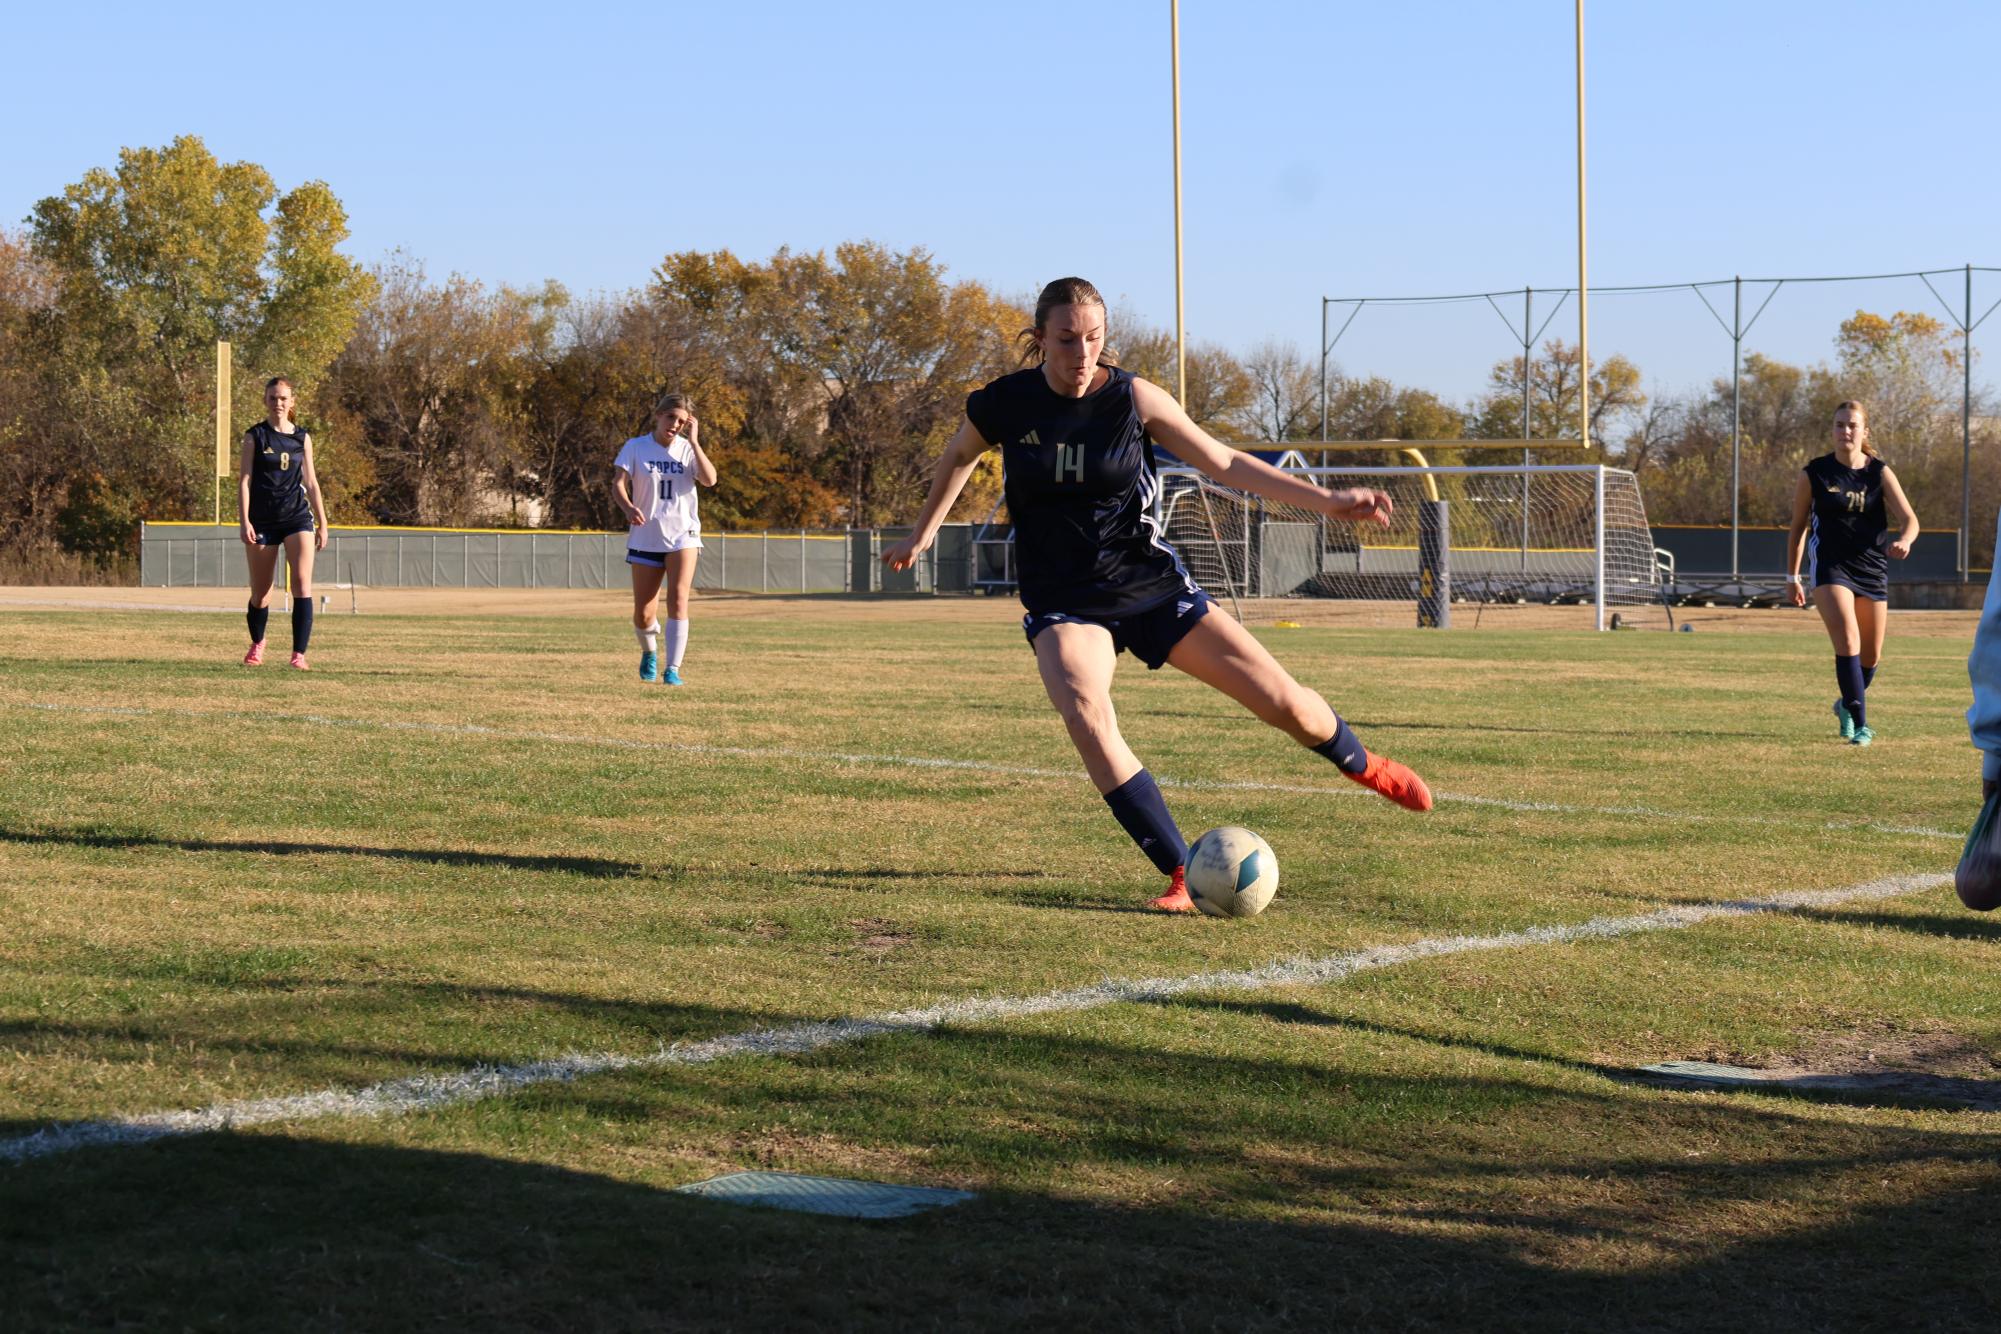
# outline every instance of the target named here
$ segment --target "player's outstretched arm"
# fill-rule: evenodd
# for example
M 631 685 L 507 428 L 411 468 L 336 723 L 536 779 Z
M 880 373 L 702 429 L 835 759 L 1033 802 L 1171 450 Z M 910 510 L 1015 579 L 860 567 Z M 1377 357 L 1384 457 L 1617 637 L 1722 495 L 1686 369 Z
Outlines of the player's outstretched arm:
M 1886 548 L 1888 555 L 1896 559 L 1906 559 L 1921 530 L 1917 516 L 1893 471 L 1887 465 L 1881 473 L 1887 508 L 1900 525 L 1900 533 Z
M 930 547 L 943 520 L 962 491 L 980 457 L 991 447 L 969 420 L 963 422 L 937 463 L 930 489 L 911 534 L 885 551 L 881 560 L 892 569 L 900 571 L 909 568 L 922 553 Z
M 1170 394 L 1144 379 L 1134 378 L 1133 389 L 1136 405 L 1151 438 L 1181 461 L 1200 470 L 1224 485 L 1345 520 L 1389 525 L 1393 505 L 1387 493 L 1369 488 L 1326 490 L 1305 479 L 1284 472 L 1251 455 L 1231 449 L 1212 438 L 1191 420 Z
M 1787 542 L 1787 582 L 1789 599 L 1794 606 L 1805 606 L 1806 594 L 1802 581 L 1800 569 L 1812 503 L 1812 483 L 1803 469 L 1798 475 Z

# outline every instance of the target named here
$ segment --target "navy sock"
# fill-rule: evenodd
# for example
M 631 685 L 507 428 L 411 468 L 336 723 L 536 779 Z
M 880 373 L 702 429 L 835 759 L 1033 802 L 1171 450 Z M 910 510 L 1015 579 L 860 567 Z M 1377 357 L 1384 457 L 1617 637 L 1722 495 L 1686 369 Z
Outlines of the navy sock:
M 1866 727 L 1865 688 L 1864 674 L 1858 656 L 1839 656 L 1835 657 L 1835 671 L 1843 705 L 1851 715 L 1857 728 Z
M 265 640 L 269 615 L 269 606 L 260 607 L 253 603 L 248 606 L 246 618 L 251 639 L 255 643 L 261 643 Z
M 1866 665 L 1861 668 L 1863 687 L 1865 692 L 1873 682 L 1877 669 L 1876 665 Z
M 314 606 L 311 596 L 294 599 L 291 613 L 293 642 L 292 652 L 302 654 L 306 652 L 312 633 L 314 614 Z
M 1115 817 L 1131 838 L 1164 875 L 1186 863 L 1187 847 L 1169 812 L 1155 780 L 1147 770 L 1143 769 L 1117 788 L 1103 796 Z
M 1367 769 L 1367 751 L 1341 718 L 1336 714 L 1336 730 L 1331 738 L 1311 749 L 1332 761 L 1346 773 L 1359 774 Z

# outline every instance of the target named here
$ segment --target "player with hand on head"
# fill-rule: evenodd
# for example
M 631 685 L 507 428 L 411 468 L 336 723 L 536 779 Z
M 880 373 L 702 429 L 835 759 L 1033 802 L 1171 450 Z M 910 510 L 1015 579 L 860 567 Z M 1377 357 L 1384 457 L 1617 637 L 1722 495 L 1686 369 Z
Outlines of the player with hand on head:
M 286 554 L 292 600 L 292 647 L 290 666 L 308 671 L 307 652 L 315 620 L 312 575 L 315 552 L 324 548 L 329 536 L 324 504 L 314 468 L 311 437 L 291 419 L 296 397 L 290 380 L 277 376 L 267 382 L 264 397 L 268 418 L 245 433 L 240 450 L 238 495 L 240 532 L 249 568 L 249 599 L 247 619 L 251 642 L 243 662 L 253 667 L 263 662 L 271 595 L 279 552 Z
M 642 681 L 678 686 L 689 630 L 689 602 L 701 542 L 696 487 L 716 484 L 717 470 L 699 443 L 699 422 L 689 395 L 669 392 L 655 403 L 652 432 L 627 440 L 614 461 L 614 496 L 630 527 L 627 561 L 631 568 L 634 599 L 633 626 L 642 651 L 638 673 Z M 665 662 L 663 666 L 659 641 L 663 629 L 656 612 L 664 583 L 667 599 Z
M 1187 849 L 1156 783 L 1121 737 L 1110 693 L 1118 652 L 1130 651 L 1154 670 L 1166 663 L 1221 691 L 1364 785 L 1412 810 L 1429 810 L 1433 800 L 1423 781 L 1407 768 L 1369 752 L 1318 694 L 1296 682 L 1259 642 L 1197 587 L 1160 533 L 1155 446 L 1224 484 L 1343 520 L 1387 525 L 1392 501 L 1384 492 L 1366 489 L 1327 491 L 1214 441 L 1162 389 L 1117 367 L 1106 349 L 1106 307 L 1096 288 L 1081 278 L 1065 278 L 1044 287 L 1023 340 L 1023 369 L 970 394 L 964 420 L 937 465 L 930 490 L 911 535 L 883 554 L 890 568 L 907 569 L 926 550 L 984 452 L 1001 448 L 1027 637 L 1046 690 L 1097 788 L 1121 825 L 1171 884 L 1150 906 L 1169 911 L 1194 910 L 1184 882 Z
M 1888 558 L 1906 559 L 1920 531 L 1919 523 L 1895 475 L 1870 444 L 1864 405 L 1851 399 L 1838 405 L 1833 424 L 1834 452 L 1811 460 L 1798 477 L 1788 538 L 1788 595 L 1793 606 L 1806 606 L 1808 585 L 1800 577 L 1803 554 L 1811 561 L 1812 598 L 1833 645 L 1839 695 L 1833 706 L 1841 736 L 1855 746 L 1870 746 L 1875 736 L 1867 721 L 1866 691 L 1879 665 L 1887 627 Z M 1894 510 L 1900 529 L 1892 538 L 1887 517 Z

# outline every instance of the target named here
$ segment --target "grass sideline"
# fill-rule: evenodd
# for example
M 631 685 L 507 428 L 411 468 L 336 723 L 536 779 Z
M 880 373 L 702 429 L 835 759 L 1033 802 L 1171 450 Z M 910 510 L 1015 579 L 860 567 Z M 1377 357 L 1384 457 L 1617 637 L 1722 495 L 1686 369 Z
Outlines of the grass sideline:
M 329 615 L 308 676 L 235 667 L 239 626 L 211 616 L 0 606 L 0 1061 L 0 1138 L 61 1122 L 309 1092 L 588 1051 L 643 1055 L 665 1044 L 980 996 L 1030 996 L 1119 978 L 1162 978 L 1949 870 L 1978 785 L 1962 719 L 1969 620 L 1897 617 L 1871 711 L 1882 741 L 1858 751 L 1832 737 L 1825 639 L 1799 616 L 1692 636 L 1316 629 L 1260 632 L 1379 749 L 1409 761 L 1453 799 L 1420 818 L 1373 799 L 1192 681 L 1121 666 L 1121 718 L 1188 829 L 1249 823 L 1279 851 L 1280 899 L 1251 923 L 1168 920 L 1137 911 L 1153 880 L 1084 782 L 1002 602 L 702 601 L 683 691 L 639 686 L 614 595 L 599 614 Z M 1630 1077 L 1649 1060 L 1904 1066 L 2001 1080 L 1995 922 L 1962 912 L 1948 889 L 1632 936 L 1423 960 L 1321 986 L 1200 994 L 886 1035 L 802 1055 L 608 1073 L 406 1118 L 307 1121 L 0 1166 L 0 1305 L 27 1325 L 590 1326 L 902 1323 L 1001 1326 L 1631 1325 L 1829 1327 L 1893 1309 L 1912 1326 L 1982 1328 L 1998 1300 L 1990 1201 L 2001 1182 L 2001 1114 L 1874 1100 L 1668 1090 Z M 670 1193 L 670 1187 L 752 1165 L 968 1188 L 975 1203 L 886 1226 L 743 1211 Z

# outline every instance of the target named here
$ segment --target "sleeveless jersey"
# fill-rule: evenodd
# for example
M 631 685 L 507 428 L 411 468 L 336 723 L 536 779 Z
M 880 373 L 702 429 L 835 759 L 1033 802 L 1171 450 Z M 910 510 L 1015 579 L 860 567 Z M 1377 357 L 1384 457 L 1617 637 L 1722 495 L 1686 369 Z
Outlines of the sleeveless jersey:
M 633 549 L 645 551 L 669 551 L 690 540 L 699 545 L 700 530 L 692 444 L 678 434 L 669 445 L 663 446 L 650 433 L 627 440 L 619 452 L 614 466 L 630 475 L 631 499 L 646 521 L 630 529 L 628 540 Z
M 252 442 L 252 465 L 250 477 L 249 510 L 254 525 L 259 528 L 311 515 L 303 481 L 306 432 L 297 430 L 289 434 L 276 431 L 265 421 L 250 427 Z
M 1163 540 L 1155 507 L 1161 491 L 1152 448 L 1134 401 L 1132 374 L 1112 367 L 1105 385 L 1077 400 L 1053 392 L 1039 368 L 1030 368 L 995 380 L 967 397 L 966 415 L 984 439 L 1002 450 L 1005 496 L 1013 525 L 1020 598 L 1030 615 L 1058 611 L 1091 618 L 1114 619 L 1153 607 L 1184 592 L 1198 591 L 1173 550 Z
M 1816 584 L 1826 582 L 1822 572 L 1836 567 L 1873 580 L 1887 579 L 1888 560 L 1882 543 L 1889 530 L 1882 483 L 1884 464 L 1880 458 L 1868 457 L 1861 469 L 1846 468 L 1831 454 L 1812 459 L 1804 468 L 1813 497 L 1807 554 L 1813 563 Z

